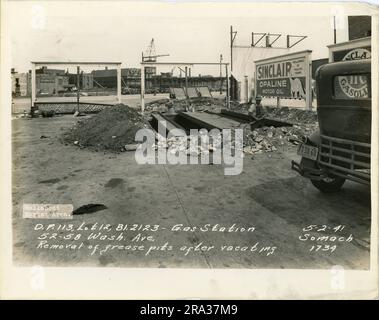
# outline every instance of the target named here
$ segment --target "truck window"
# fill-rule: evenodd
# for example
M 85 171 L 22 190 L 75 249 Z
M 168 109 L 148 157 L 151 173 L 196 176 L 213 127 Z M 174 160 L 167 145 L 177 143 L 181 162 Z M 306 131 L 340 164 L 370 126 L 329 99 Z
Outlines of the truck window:
M 334 97 L 336 99 L 351 99 L 355 100 L 360 99 L 366 99 L 371 98 L 371 91 L 370 74 L 353 74 L 351 75 L 338 75 L 334 77 L 333 85 Z

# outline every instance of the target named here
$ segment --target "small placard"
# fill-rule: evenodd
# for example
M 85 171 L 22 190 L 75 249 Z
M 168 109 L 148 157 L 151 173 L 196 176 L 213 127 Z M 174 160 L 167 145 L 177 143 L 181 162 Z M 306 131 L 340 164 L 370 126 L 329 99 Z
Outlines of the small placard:
M 72 219 L 73 215 L 73 204 L 23 204 L 23 218 L 46 219 Z

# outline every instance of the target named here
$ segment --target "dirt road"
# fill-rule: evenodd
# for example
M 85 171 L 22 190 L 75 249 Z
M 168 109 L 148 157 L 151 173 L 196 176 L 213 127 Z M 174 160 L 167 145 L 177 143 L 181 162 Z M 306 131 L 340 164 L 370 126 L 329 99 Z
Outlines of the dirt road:
M 290 169 L 290 160 L 297 158 L 295 149 L 284 153 L 267 153 L 244 157 L 244 171 L 238 176 L 224 176 L 223 165 L 140 165 L 135 162 L 133 151 L 116 155 L 93 152 L 60 142 L 58 137 L 78 120 L 70 116 L 63 117 L 13 120 L 13 218 L 14 262 L 23 265 L 95 266 L 132 267 L 243 268 L 328 268 L 337 265 L 350 269 L 367 269 L 369 265 L 369 249 L 367 245 L 370 232 L 370 188 L 348 182 L 340 193 L 326 195 L 319 192 L 306 180 Z M 83 205 L 93 203 L 106 205 L 105 210 L 74 216 L 72 220 L 44 219 L 22 219 L 22 203 L 70 203 L 76 209 Z M 323 237 L 315 242 L 312 237 Z

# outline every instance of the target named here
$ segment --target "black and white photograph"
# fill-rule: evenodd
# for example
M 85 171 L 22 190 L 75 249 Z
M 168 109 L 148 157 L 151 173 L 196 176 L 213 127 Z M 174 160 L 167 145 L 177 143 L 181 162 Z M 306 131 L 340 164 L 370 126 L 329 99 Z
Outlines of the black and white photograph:
M 377 2 L 272 2 L 110 1 L 22 1 L 2 0 L 1 120 L 2 126 L 2 174 L 5 182 L 2 189 L 2 220 L 4 247 L 2 262 L 13 279 L 29 279 L 21 281 L 4 280 L 3 295 L 11 297 L 36 295 L 55 298 L 47 293 L 49 274 L 57 268 L 78 275 L 76 281 L 57 275 L 61 284 L 106 276 L 108 271 L 124 274 L 111 283 L 130 283 L 116 292 L 122 297 L 125 289 L 132 298 L 134 280 L 149 272 L 170 291 L 169 297 L 289 298 L 339 295 L 343 298 L 377 296 L 377 261 L 378 67 L 378 46 L 379 14 Z M 250 276 L 257 277 L 264 288 L 261 293 L 254 285 L 237 293 L 217 276 L 219 271 L 229 283 L 235 275 L 241 285 L 254 282 Z M 290 288 L 306 284 L 324 287 L 314 294 Z M 204 278 L 205 290 L 195 295 L 194 283 Z M 17 291 L 13 285 L 29 288 L 24 293 Z M 91 283 L 103 296 L 102 286 Z M 147 288 L 146 297 L 157 297 Z M 75 298 L 79 291 L 64 294 Z

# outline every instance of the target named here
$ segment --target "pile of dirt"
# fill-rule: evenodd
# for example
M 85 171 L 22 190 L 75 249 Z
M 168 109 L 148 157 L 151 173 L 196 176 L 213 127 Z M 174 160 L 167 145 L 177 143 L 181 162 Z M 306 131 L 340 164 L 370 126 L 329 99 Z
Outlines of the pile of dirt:
M 80 147 L 86 147 L 96 151 L 103 151 L 120 152 L 125 151 L 125 145 L 131 144 L 135 143 L 135 135 L 138 130 L 147 126 L 145 119 L 138 111 L 124 104 L 119 104 L 112 107 L 108 107 L 90 118 L 78 121 L 76 125 L 63 135 L 63 141 L 67 143 L 73 143 Z

